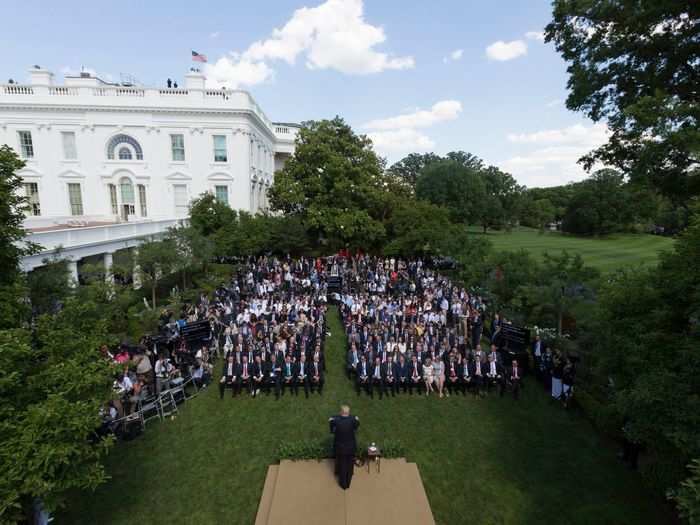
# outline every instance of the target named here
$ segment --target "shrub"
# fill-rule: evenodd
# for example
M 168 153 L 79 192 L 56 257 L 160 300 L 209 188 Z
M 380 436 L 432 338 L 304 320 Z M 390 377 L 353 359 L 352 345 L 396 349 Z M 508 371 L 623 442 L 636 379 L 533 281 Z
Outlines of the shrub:
M 274 453 L 277 460 L 318 460 L 333 457 L 333 441 L 331 436 L 318 441 L 308 440 L 304 440 L 284 442 L 279 445 Z M 377 443 L 382 453 L 382 457 L 391 458 L 405 457 L 406 453 L 406 448 L 400 440 L 391 439 L 387 439 L 382 442 Z M 363 457 L 369 445 L 368 442 L 365 446 L 360 446 L 356 452 L 356 456 Z

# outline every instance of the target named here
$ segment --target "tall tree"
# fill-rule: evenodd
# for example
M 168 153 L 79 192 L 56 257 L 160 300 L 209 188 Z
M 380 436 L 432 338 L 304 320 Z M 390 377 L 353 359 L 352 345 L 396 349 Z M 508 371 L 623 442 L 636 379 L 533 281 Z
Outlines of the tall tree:
M 571 199 L 564 214 L 562 228 L 566 232 L 585 235 L 602 235 L 621 230 L 634 220 L 634 212 L 630 198 L 631 194 L 623 179 L 622 175 L 613 170 L 605 169 L 598 171 L 590 178 L 576 185 Z
M 170 239 L 166 239 L 161 241 L 154 240 L 139 245 L 137 253 L 133 261 L 135 274 L 138 274 L 139 278 L 144 284 L 150 288 L 151 294 L 151 306 L 154 310 L 157 305 L 157 291 L 158 285 L 162 277 L 168 274 L 175 268 L 176 250 L 175 243 Z
M 700 193 L 700 88 L 700 4 L 695 0 L 554 0 L 553 19 L 546 29 L 546 41 L 555 43 L 556 48 L 569 63 L 569 93 L 566 104 L 569 109 L 582 112 L 595 121 L 605 121 L 612 133 L 607 143 L 585 157 L 585 163 L 589 168 L 596 160 L 619 169 L 634 179 L 649 181 L 676 202 L 685 205 L 689 198 Z
M 383 162 L 373 150 L 371 140 L 363 135 L 356 135 L 340 116 L 330 120 L 305 122 L 296 139 L 295 153 L 285 164 L 284 168 L 276 174 L 275 181 L 270 191 L 270 202 L 274 210 L 299 217 L 308 231 L 316 238 L 324 239 L 330 247 L 349 246 L 353 248 L 369 249 L 382 241 L 385 235 L 383 220 L 387 212 L 384 204 L 388 190 L 389 182 L 385 176 Z
M 431 163 L 442 160 L 437 154 L 431 152 L 423 154 L 415 153 L 411 153 L 399 161 L 393 164 L 387 171 L 399 178 L 407 184 L 411 189 L 415 189 L 416 182 L 422 170 Z
M 454 160 L 443 160 L 431 164 L 421 172 L 416 185 L 416 196 L 437 205 L 446 207 L 450 213 L 450 219 L 454 222 L 466 224 L 478 223 L 482 220 L 486 198 L 486 190 L 483 179 L 479 170 L 464 165 Z
M 504 172 L 493 166 L 479 169 L 485 188 L 486 194 L 481 222 L 485 233 L 489 227 L 510 227 L 516 222 L 519 215 L 524 188 L 518 184 L 510 174 Z

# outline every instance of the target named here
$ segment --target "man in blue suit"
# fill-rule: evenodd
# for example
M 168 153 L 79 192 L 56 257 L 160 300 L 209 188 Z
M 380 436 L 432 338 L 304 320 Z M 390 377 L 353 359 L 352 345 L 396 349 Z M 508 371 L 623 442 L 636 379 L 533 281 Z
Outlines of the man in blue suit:
M 356 449 L 357 447 L 355 434 L 359 426 L 359 419 L 355 416 L 350 416 L 350 407 L 342 404 L 340 414 L 341 415 L 329 418 L 330 431 L 334 436 L 335 472 L 338 477 L 339 485 L 345 490 L 349 487 L 352 479 Z

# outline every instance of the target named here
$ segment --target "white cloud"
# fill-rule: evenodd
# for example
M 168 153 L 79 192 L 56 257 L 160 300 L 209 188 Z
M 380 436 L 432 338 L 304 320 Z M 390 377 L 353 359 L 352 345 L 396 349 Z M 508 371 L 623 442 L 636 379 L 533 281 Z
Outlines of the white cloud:
M 606 141 L 609 133 L 606 125 L 598 123 L 588 127 L 581 124 L 577 124 L 566 128 L 544 130 L 530 133 L 514 134 L 506 135 L 509 142 L 524 144 L 568 144 L 591 145 L 598 145 Z
M 408 113 L 389 118 L 373 120 L 364 125 L 365 128 L 370 129 L 384 130 L 406 128 L 417 128 L 428 127 L 442 121 L 452 120 L 456 119 L 462 110 L 462 106 L 461 102 L 454 100 L 446 100 L 435 103 L 430 110 L 422 110 L 418 109 L 411 113 Z
M 436 103 L 428 110 L 423 110 L 416 108 L 407 113 L 383 119 L 377 119 L 366 123 L 363 127 L 370 130 L 368 134 L 378 152 L 392 158 L 399 154 L 415 151 L 428 151 L 435 148 L 435 144 L 432 139 L 416 129 L 429 127 L 442 122 L 456 119 L 462 110 L 461 102 L 453 100 L 444 100 Z
M 525 33 L 525 36 L 527 39 L 541 41 L 539 42 L 544 42 L 545 38 L 545 33 L 542 31 L 530 31 Z
M 265 62 L 252 62 L 246 59 L 241 59 L 233 56 L 231 57 L 222 57 L 212 64 L 204 64 L 204 73 L 206 77 L 207 86 L 213 88 L 218 88 L 225 87 L 228 89 L 235 89 L 246 86 L 251 86 L 265 81 L 273 77 L 273 71 Z
M 464 50 L 462 49 L 457 49 L 452 51 L 449 55 L 443 58 L 443 62 L 446 63 L 450 61 L 456 61 L 460 60 L 463 56 Z
M 403 128 L 401 129 L 382 131 L 376 131 L 368 133 L 369 138 L 373 141 L 375 149 L 383 154 L 394 155 L 401 153 L 407 153 L 417 151 L 426 151 L 434 149 L 435 144 L 428 136 L 410 128 Z
M 548 102 L 545 105 L 550 108 L 560 106 L 563 102 L 563 100 L 559 99 L 553 99 Z
M 596 124 L 589 126 L 579 124 L 565 128 L 544 130 L 530 133 L 512 134 L 507 135 L 508 141 L 517 144 L 535 146 L 533 150 L 520 154 L 498 163 L 500 168 L 514 175 L 519 182 L 530 187 L 559 185 L 581 180 L 588 176 L 578 161 L 582 156 L 606 142 L 610 133 L 605 124 Z
M 412 56 L 392 56 L 375 48 L 387 40 L 383 27 L 371 25 L 364 20 L 363 0 L 327 0 L 316 7 L 304 7 L 295 11 L 290 19 L 280 28 L 274 29 L 270 37 L 253 43 L 243 53 L 217 60 L 219 77 L 216 83 L 207 81 L 211 85 L 227 84 L 231 86 L 261 82 L 271 77 L 273 73 L 268 63 L 280 60 L 292 65 L 302 56 L 308 69 L 333 69 L 346 74 L 371 74 L 393 69 L 398 70 L 413 68 L 415 64 Z M 244 69 L 250 74 L 244 79 L 234 76 Z M 226 71 L 230 76 L 224 77 Z
M 525 42 L 521 40 L 515 40 L 510 42 L 498 41 L 493 43 L 486 48 L 486 54 L 489 59 L 499 61 L 507 61 L 526 54 L 527 52 L 527 46 Z
M 210 33 L 209 38 L 214 39 L 218 38 L 220 36 L 220 32 L 219 31 L 215 31 L 215 32 Z

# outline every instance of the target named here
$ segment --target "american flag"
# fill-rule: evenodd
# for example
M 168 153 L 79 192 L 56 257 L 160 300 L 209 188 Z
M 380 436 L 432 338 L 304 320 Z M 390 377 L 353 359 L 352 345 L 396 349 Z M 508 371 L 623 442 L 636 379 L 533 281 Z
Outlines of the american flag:
M 192 50 L 192 61 L 200 62 L 205 63 L 207 62 L 207 58 L 205 55 L 195 52 L 197 51 Z

